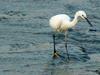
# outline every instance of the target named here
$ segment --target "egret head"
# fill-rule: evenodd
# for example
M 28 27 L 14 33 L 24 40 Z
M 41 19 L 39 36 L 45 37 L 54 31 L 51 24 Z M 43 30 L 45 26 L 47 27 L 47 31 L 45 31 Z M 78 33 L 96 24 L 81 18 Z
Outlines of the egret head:
M 81 17 L 81 19 L 85 19 L 90 25 L 91 26 L 93 26 L 90 21 L 89 21 L 85 12 L 86 11 L 79 10 L 81 11 L 76 12 L 76 16 L 80 19 Z
M 86 17 L 87 19 L 87 16 L 85 12 L 86 11 L 79 10 L 81 11 L 76 12 L 76 16 L 79 18 L 85 19 Z

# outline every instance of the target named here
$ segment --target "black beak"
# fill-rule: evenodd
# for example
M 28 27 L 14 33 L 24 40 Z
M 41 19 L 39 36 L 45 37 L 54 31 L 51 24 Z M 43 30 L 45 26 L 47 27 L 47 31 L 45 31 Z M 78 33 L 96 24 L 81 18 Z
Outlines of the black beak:
M 87 19 L 89 18 L 84 17 L 91 27 L 93 27 L 93 26 L 89 20 Z

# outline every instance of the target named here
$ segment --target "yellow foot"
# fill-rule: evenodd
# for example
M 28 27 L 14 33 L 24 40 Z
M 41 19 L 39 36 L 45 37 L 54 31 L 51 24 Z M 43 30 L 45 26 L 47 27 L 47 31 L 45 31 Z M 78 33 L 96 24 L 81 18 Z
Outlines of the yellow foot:
M 59 54 L 57 52 L 53 54 L 53 58 L 58 58 L 59 56 Z

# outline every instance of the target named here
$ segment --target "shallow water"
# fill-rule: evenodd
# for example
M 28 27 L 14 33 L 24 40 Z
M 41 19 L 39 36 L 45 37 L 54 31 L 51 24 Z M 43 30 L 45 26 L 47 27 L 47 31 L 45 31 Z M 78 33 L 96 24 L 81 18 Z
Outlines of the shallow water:
M 100 9 L 100 0 L 0 0 L 0 51 L 0 75 L 67 75 L 100 75 L 100 25 L 100 20 L 99 22 L 100 16 L 99 17 Z M 68 63 L 66 60 L 67 56 L 66 55 L 66 51 L 64 47 L 64 38 L 63 34 L 57 35 L 60 37 L 58 38 L 57 39 L 57 51 L 62 54 L 65 58 L 52 59 L 53 48 L 52 37 L 52 30 L 49 26 L 48 22 L 51 16 L 62 13 L 68 14 L 69 15 L 73 18 L 74 15 L 76 11 L 81 9 L 86 11 L 88 15 L 90 20 L 94 26 L 94 27 L 91 28 L 85 21 L 81 22 L 79 22 L 75 28 L 72 29 L 74 30 L 69 31 L 68 38 L 68 49 L 70 56 L 70 60 Z M 82 49 L 86 50 L 87 54 L 81 51 Z M 90 31 L 88 30 L 91 29 Z

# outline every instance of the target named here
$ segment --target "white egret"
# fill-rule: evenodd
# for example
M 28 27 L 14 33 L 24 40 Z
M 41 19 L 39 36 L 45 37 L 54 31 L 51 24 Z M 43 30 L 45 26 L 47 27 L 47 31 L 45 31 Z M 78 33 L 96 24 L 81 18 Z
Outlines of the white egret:
M 69 61 L 69 56 L 67 48 L 67 34 L 68 36 L 67 31 L 69 28 L 73 28 L 81 18 L 82 19 L 84 20 L 84 19 L 91 25 L 89 26 L 93 26 L 88 19 L 86 14 L 85 11 L 81 10 L 79 11 L 77 11 L 75 15 L 73 20 L 71 20 L 71 19 L 68 15 L 64 14 L 59 14 L 54 16 L 50 18 L 49 23 L 51 27 L 52 29 L 53 27 L 54 32 L 62 32 L 65 33 L 65 46 L 67 53 L 68 59 Z M 54 51 L 53 57 L 55 57 L 59 56 L 59 55 L 56 50 L 55 43 L 55 33 L 53 35 Z

